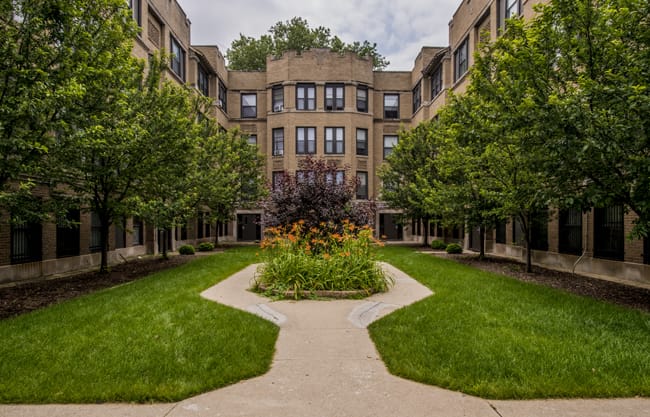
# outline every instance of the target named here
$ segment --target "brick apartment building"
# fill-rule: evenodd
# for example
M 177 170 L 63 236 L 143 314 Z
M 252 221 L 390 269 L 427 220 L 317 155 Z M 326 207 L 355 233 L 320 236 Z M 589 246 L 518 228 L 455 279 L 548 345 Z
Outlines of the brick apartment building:
M 266 177 L 271 184 L 284 170 L 296 171 L 300 160 L 308 155 L 335 161 L 341 169 L 341 175 L 355 175 L 359 180 L 357 199 L 379 199 L 381 185 L 377 175 L 378 168 L 397 142 L 399 131 L 435 117 L 438 111 L 447 101 L 448 93 L 462 94 L 469 81 L 467 75 L 477 46 L 486 36 L 495 39 L 506 18 L 513 15 L 532 16 L 534 0 L 463 0 L 449 22 L 449 46 L 423 47 L 415 59 L 412 71 L 373 71 L 372 62 L 350 53 L 340 54 L 325 50 L 312 50 L 299 54 L 289 52 L 278 58 L 268 57 L 266 72 L 229 71 L 218 47 L 190 45 L 190 21 L 175 0 L 130 0 L 134 16 L 142 30 L 132 53 L 144 59 L 155 50 L 163 49 L 172 53 L 168 77 L 182 83 L 187 83 L 214 100 L 212 114 L 223 128 L 239 127 L 266 158 Z M 534 262 L 553 267 L 650 283 L 650 252 L 647 241 L 627 240 L 633 218 L 619 206 L 586 212 L 549 211 L 548 218 L 536 232 Z M 52 224 L 41 225 L 41 240 L 33 251 L 37 256 L 21 258 L 14 249 L 22 231 L 0 228 L 0 283 L 50 275 L 97 265 L 100 259 L 93 245 L 95 223 L 92 214 L 80 212 L 80 228 L 74 236 Z M 262 237 L 259 210 L 241 210 L 232 222 L 218 225 L 217 230 L 202 222 L 201 217 L 172 233 L 172 249 L 185 242 L 193 243 L 213 239 L 217 233 L 223 241 L 256 241 Z M 120 258 L 158 252 L 156 231 L 136 218 L 111 229 L 111 262 L 118 262 Z M 401 223 L 398 210 L 391 209 L 379 201 L 376 225 L 379 234 L 396 241 L 422 242 L 425 226 L 416 221 Z M 487 235 L 486 245 L 488 252 L 520 258 L 524 255 L 516 222 L 505 222 Z M 469 249 L 478 246 L 478 233 L 461 229 L 445 230 L 430 225 L 432 238 L 460 241 Z M 57 249 L 65 239 L 74 239 L 78 249 L 64 253 Z

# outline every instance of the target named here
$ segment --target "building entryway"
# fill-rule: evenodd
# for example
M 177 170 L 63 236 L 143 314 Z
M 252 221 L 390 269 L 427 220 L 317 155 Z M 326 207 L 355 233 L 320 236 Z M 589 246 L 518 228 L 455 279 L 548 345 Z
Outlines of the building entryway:
M 261 240 L 261 216 L 258 214 L 237 214 L 237 241 L 257 241 Z
M 388 240 L 403 240 L 403 228 L 402 224 L 398 220 L 397 215 L 388 213 L 378 215 L 380 216 L 379 222 L 380 224 L 380 238 Z

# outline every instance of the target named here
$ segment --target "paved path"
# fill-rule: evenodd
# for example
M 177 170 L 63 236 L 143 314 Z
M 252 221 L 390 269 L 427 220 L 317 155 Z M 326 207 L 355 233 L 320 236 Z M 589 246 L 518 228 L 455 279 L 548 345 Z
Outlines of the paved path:
M 446 417 L 582 417 L 637 417 L 650 416 L 650 399 L 519 401 L 488 401 L 399 378 L 389 374 L 370 340 L 366 327 L 371 322 L 402 306 L 410 304 L 431 295 L 428 289 L 393 267 L 385 266 L 397 281 L 392 291 L 361 300 L 274 302 L 247 291 L 256 266 L 251 266 L 202 293 L 205 298 L 257 314 L 278 324 L 281 328 L 271 370 L 265 375 L 245 381 L 174 404 L 136 405 L 78 405 L 0 406 L 0 416 L 43 417 L 75 416 L 94 417 L 185 417 L 189 416 L 324 417 L 344 416 L 359 417 L 371 416 Z

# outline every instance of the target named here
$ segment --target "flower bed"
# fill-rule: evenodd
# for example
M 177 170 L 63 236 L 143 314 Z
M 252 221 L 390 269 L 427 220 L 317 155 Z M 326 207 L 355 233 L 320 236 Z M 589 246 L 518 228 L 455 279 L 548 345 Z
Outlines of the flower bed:
M 347 221 L 340 225 L 329 223 L 321 223 L 317 226 L 307 227 L 304 222 L 300 221 L 286 227 L 270 227 L 265 232 L 265 238 L 261 245 L 264 262 L 260 267 L 257 274 L 254 289 L 284 298 L 303 298 L 339 292 L 344 296 L 355 298 L 387 290 L 392 282 L 376 262 L 373 247 L 379 243 L 373 237 L 373 231 L 369 226 L 359 227 Z

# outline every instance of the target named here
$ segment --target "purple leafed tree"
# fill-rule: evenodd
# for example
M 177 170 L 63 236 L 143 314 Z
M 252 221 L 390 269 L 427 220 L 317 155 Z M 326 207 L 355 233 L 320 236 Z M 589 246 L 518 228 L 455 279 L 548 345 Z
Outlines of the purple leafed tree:
M 284 172 L 273 179 L 270 189 L 269 197 L 264 201 L 264 213 L 263 222 L 265 226 L 288 225 L 301 220 L 309 227 L 318 225 L 323 222 L 328 223 L 340 224 L 346 219 L 357 225 L 368 225 L 373 226 L 375 217 L 375 204 L 370 201 L 355 201 L 355 196 L 358 183 L 356 177 L 349 175 L 349 170 L 339 168 L 335 162 L 309 157 L 299 162 L 299 169 L 295 172 Z

